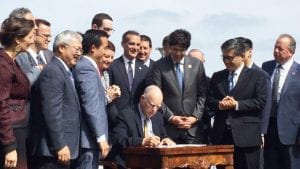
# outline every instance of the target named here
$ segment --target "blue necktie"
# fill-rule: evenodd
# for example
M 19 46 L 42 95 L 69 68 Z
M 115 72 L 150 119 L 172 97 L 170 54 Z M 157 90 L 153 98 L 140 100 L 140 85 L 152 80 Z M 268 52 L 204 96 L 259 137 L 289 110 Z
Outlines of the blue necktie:
M 236 75 L 236 74 L 237 73 L 233 72 L 231 73 L 230 74 L 230 75 L 228 79 L 229 83 L 229 91 L 231 91 L 235 86 L 235 79 L 234 79 Z
M 182 90 L 183 87 L 183 76 L 184 76 L 182 71 L 180 69 L 180 63 L 176 63 L 175 65 L 176 73 L 179 85 Z
M 132 61 L 129 61 L 128 64 L 128 78 L 130 90 L 131 90 L 133 81 L 133 72 L 132 65 Z
M 71 71 L 69 69 L 68 74 L 73 86 L 75 87 L 74 78 L 74 77 Z

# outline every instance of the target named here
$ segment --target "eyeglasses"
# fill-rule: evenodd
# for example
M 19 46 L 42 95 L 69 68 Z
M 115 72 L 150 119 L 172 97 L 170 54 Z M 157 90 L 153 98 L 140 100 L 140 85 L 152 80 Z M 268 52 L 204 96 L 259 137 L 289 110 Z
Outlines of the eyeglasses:
M 229 61 L 229 62 L 233 61 L 236 56 L 231 57 L 233 56 L 231 56 L 221 55 L 221 58 L 225 61 Z
M 111 32 L 109 31 L 113 32 L 116 31 L 112 28 L 104 27 L 102 29 L 107 32 Z
M 48 40 L 49 38 L 50 40 L 52 36 L 51 35 L 43 34 L 37 34 L 35 35 L 43 38 L 44 38 Z
M 77 53 L 82 54 L 83 52 L 82 48 L 80 47 L 73 46 L 71 45 L 66 44 L 64 45 L 72 48 L 75 49 Z
M 150 100 L 145 97 L 144 97 L 148 105 L 151 106 L 152 109 L 156 108 L 158 111 L 161 107 L 161 105 L 156 105 L 151 102 L 150 101 Z

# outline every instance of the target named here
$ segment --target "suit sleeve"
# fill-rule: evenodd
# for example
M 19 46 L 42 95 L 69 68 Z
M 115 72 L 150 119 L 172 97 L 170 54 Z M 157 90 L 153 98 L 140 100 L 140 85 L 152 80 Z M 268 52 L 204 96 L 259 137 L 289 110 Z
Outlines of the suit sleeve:
M 46 125 L 46 130 L 49 135 L 52 144 L 53 144 L 53 149 L 58 150 L 67 145 L 64 140 L 63 123 L 63 111 L 62 113 L 63 105 L 63 99 L 65 84 L 65 82 L 63 74 L 53 70 L 52 71 L 48 71 L 47 74 L 43 74 L 43 75 L 39 81 L 40 88 L 39 88 L 41 95 L 41 105 L 43 105 L 42 109 L 42 113 L 44 117 Z
M 79 65 L 75 67 L 75 75 L 76 85 L 78 89 L 78 93 L 81 101 L 81 105 L 83 109 L 82 113 L 82 117 L 87 124 L 89 128 L 93 133 L 92 134 L 95 138 L 95 139 L 101 136 L 105 135 L 106 138 L 108 138 L 107 116 L 105 108 L 105 93 L 104 88 L 101 86 L 99 74 L 91 67 L 77 64 Z
M 29 80 L 31 87 L 34 84 L 38 77 L 41 72 L 41 70 L 35 66 L 32 65 L 29 59 L 30 56 L 29 55 L 27 52 L 23 52 L 19 54 L 18 54 L 16 58 L 16 61 Z
M 207 81 L 206 76 L 203 65 L 204 64 L 200 63 L 199 71 L 197 77 L 197 102 L 194 110 L 192 114 L 194 116 L 199 119 L 202 117 L 205 105 L 206 96 L 207 86 Z
M 131 113 L 130 110 L 127 109 L 119 114 L 115 128 L 113 129 L 112 140 L 113 144 L 117 146 L 118 147 L 124 148 L 128 146 L 140 146 L 142 143 L 143 138 L 142 137 L 132 136 L 132 130 L 139 130 L 135 128 L 130 127 L 132 126 L 134 122 L 133 117 L 129 117 L 128 114 Z
M 238 103 L 239 111 L 243 112 L 252 111 L 262 111 L 265 106 L 267 97 L 266 79 L 266 77 L 262 74 L 264 73 L 255 70 L 257 76 L 257 80 L 255 86 L 254 97 L 248 99 L 242 100 L 238 100 Z
M 155 85 L 159 87 L 162 88 L 162 81 L 161 83 L 162 78 L 161 77 L 160 62 L 155 62 L 152 67 L 147 76 L 146 81 L 146 85 L 144 86 Z M 162 111 L 166 120 L 169 120 L 174 114 L 174 112 L 170 110 L 166 104 L 164 102 L 162 105 Z

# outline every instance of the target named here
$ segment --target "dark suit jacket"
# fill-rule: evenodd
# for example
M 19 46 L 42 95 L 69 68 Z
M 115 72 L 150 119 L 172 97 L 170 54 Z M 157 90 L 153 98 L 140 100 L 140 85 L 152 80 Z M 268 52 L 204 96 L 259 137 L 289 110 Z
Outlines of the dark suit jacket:
M 16 138 L 13 129 L 16 128 L 21 127 L 23 128 L 27 126 L 28 115 L 26 102 L 29 98 L 30 92 L 30 86 L 28 80 L 19 67 L 7 54 L 5 51 L 0 49 L 0 148 L 2 151 L 0 154 L 9 152 L 12 150 L 17 148 L 16 142 Z
M 112 148 L 111 157 L 117 164 L 120 168 L 125 168 L 124 156 L 122 152 L 123 148 L 130 146 L 141 146 L 144 135 L 143 132 L 142 122 L 138 108 L 138 106 L 135 106 L 133 111 L 131 108 L 126 109 L 121 112 L 120 113 L 117 119 L 117 124 L 115 128 L 113 129 L 112 136 L 111 134 L 113 144 Z M 151 119 L 153 131 L 154 134 L 162 139 L 167 137 L 164 127 L 164 121 L 161 112 L 156 112 L 158 113 L 151 118 Z
M 23 53 L 19 53 L 16 58 L 17 63 L 19 64 L 22 70 L 26 75 L 30 82 L 31 86 L 34 84 L 38 77 L 41 72 L 41 70 L 36 67 L 37 65 L 34 59 L 33 60 L 33 56 L 31 56 L 29 52 L 21 52 Z M 47 63 L 49 63 L 53 56 L 53 53 L 49 50 L 43 50 L 44 55 Z
M 266 134 L 267 132 L 269 121 L 270 114 L 272 102 L 271 103 L 272 92 L 271 83 L 271 79 L 268 73 L 266 72 L 255 64 L 253 64 L 251 68 L 262 72 L 264 75 L 266 79 L 266 84 L 267 94 L 268 94 L 265 106 L 261 113 L 261 132 L 262 134 Z
M 206 93 L 206 78 L 205 71 L 203 65 L 200 61 L 195 58 L 189 56 L 185 56 L 184 63 L 184 88 L 182 92 L 181 90 L 176 75 L 173 61 L 171 57 L 165 57 L 156 62 L 153 66 L 149 75 L 147 79 L 147 85 L 153 84 L 159 86 L 163 92 L 164 100 L 163 98 L 164 106 L 164 116 L 167 121 L 172 115 L 187 116 L 194 116 L 201 121 L 203 113 L 205 101 Z M 194 126 L 187 131 L 182 129 L 179 129 L 172 124 L 167 122 L 166 129 L 168 134 L 172 139 L 176 140 L 182 133 L 187 132 L 192 136 L 196 135 L 198 127 L 198 124 Z
M 38 156 L 56 157 L 56 151 L 67 145 L 69 147 L 71 154 L 71 159 L 75 159 L 78 155 L 80 131 L 80 106 L 76 90 L 72 83 L 69 75 L 62 63 L 55 56 L 41 73 L 34 87 L 32 94 L 30 124 L 30 138 L 33 145 L 32 150 L 32 154 Z
M 81 116 L 82 114 L 81 141 L 81 147 L 86 148 L 99 149 L 99 145 L 97 142 L 97 138 L 103 135 L 108 139 L 108 128 L 107 115 L 105 105 L 105 90 L 101 81 L 99 72 L 93 65 L 90 60 L 87 59 L 88 56 L 82 56 L 73 69 L 76 84 L 80 100 L 82 111 Z
M 225 70 L 220 71 L 213 74 L 210 85 L 210 89 L 208 97 L 208 104 L 211 110 L 215 111 L 215 119 L 211 137 L 214 144 L 222 144 L 221 140 L 226 126 L 226 119 L 229 118 L 231 124 L 231 128 L 233 140 L 235 145 L 239 147 L 244 147 L 257 146 L 261 144 L 261 135 L 260 118 L 260 114 L 265 105 L 267 97 L 266 86 L 266 81 L 265 77 L 262 72 L 244 67 L 234 88 L 229 92 L 228 85 L 228 77 L 229 71 L 225 69 Z M 238 109 L 237 111 L 233 109 L 229 110 L 219 110 L 218 105 L 220 100 L 221 100 L 226 96 L 233 96 L 238 102 Z
M 126 70 L 124 61 L 122 57 L 121 55 L 121 57 L 113 61 L 113 62 L 108 71 L 109 72 L 110 80 L 110 84 L 114 84 L 119 86 L 121 91 L 121 97 L 113 101 L 113 103 L 115 107 L 115 109 L 110 109 L 108 114 L 109 122 L 115 124 L 117 115 L 118 115 L 118 112 L 128 107 L 133 107 L 133 105 L 138 103 L 139 99 L 142 94 L 145 87 L 145 79 L 148 72 L 148 67 L 144 65 L 143 66 L 143 62 L 137 59 L 135 63 L 135 73 L 134 77 L 131 91 L 130 91 L 127 73 Z
M 286 145 L 291 145 L 295 144 L 297 140 L 300 136 L 300 104 L 299 100 L 300 94 L 300 65 L 297 63 L 295 61 L 289 71 L 285 81 L 280 95 L 280 99 L 278 104 L 277 119 L 278 134 L 281 142 Z M 263 63 L 262 67 L 271 77 L 274 70 L 277 62 L 273 60 Z

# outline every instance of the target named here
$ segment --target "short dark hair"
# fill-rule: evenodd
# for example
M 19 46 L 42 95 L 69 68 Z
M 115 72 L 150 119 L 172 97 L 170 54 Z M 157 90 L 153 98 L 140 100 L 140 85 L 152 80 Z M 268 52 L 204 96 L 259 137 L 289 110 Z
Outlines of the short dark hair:
M 164 37 L 162 42 L 162 46 L 165 47 L 165 46 L 169 46 L 169 35 L 168 35 Z
M 98 47 L 102 45 L 101 42 L 100 38 L 103 37 L 104 37 L 108 38 L 108 34 L 104 31 L 100 30 L 89 29 L 91 30 L 86 31 L 84 35 L 83 33 L 82 48 L 83 46 L 83 54 L 88 54 L 89 51 L 94 44 L 97 48 Z
M 246 50 L 252 49 L 253 48 L 253 44 L 251 40 L 247 38 L 243 37 L 236 37 L 236 39 L 242 43 L 244 43 L 244 44 L 246 48 Z
M 32 20 L 28 20 L 23 18 L 12 17 L 4 20 L 1 26 L 0 37 L 0 41 L 2 45 L 8 47 L 14 44 L 15 43 L 15 39 L 21 39 L 27 36 L 34 28 L 34 23 Z
M 43 19 L 35 19 L 36 24 L 39 28 L 40 23 L 41 24 L 45 25 L 49 27 L 51 26 L 51 23 L 48 21 Z
M 17 8 L 12 11 L 9 15 L 9 18 L 15 17 L 16 18 L 24 18 L 25 15 L 29 13 L 33 13 L 27 8 L 21 7 L 22 8 Z
M 106 19 L 113 21 L 112 17 L 105 13 L 100 13 L 96 14 L 93 18 L 92 23 L 92 25 L 95 24 L 99 27 L 103 26 L 102 25 L 103 20 Z
M 115 52 L 115 48 L 114 44 L 110 41 L 108 41 L 108 45 L 107 48 Z
M 133 30 L 128 30 L 130 31 L 126 31 L 122 36 L 122 43 L 127 41 L 127 35 L 134 35 L 139 36 L 141 35 L 137 32 Z
M 244 54 L 246 50 L 246 45 L 241 41 L 235 38 L 234 39 L 230 39 L 224 42 L 221 46 L 222 53 L 223 52 L 225 52 L 229 50 L 234 50 L 235 57 L 236 56 L 244 56 Z
M 145 41 L 149 42 L 149 45 L 151 49 L 152 47 L 152 42 L 150 37 L 146 35 L 140 35 L 141 39 L 141 41 Z
M 177 45 L 185 49 L 188 49 L 190 45 L 191 39 L 191 34 L 187 31 L 183 29 L 178 29 L 174 31 L 170 34 L 169 39 L 169 46 L 173 46 Z

